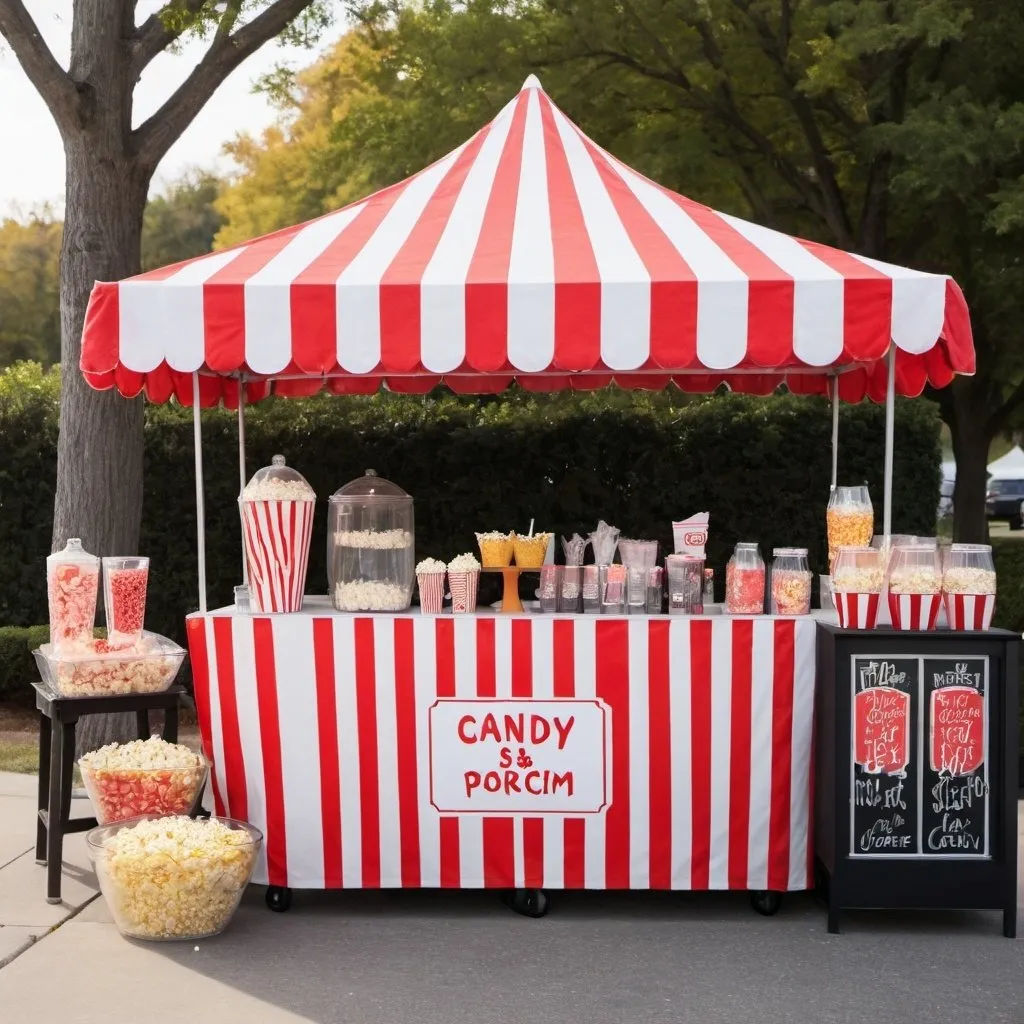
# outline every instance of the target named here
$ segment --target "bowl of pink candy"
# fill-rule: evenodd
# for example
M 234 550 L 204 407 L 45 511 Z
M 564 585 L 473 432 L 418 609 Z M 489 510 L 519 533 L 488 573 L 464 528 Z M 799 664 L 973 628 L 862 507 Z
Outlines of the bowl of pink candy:
M 165 691 L 173 684 L 185 656 L 185 650 L 169 639 L 150 632 L 143 632 L 136 642 L 116 642 L 99 638 L 65 641 L 58 648 L 52 643 L 45 644 L 33 651 L 42 679 L 53 690 L 64 697 L 98 697 L 136 693 L 153 693 Z

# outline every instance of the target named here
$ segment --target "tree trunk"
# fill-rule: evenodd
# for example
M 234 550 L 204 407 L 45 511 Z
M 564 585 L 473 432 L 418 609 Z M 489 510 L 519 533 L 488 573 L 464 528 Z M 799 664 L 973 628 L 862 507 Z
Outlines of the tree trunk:
M 137 554 L 143 498 L 143 399 L 126 400 L 113 390 L 101 393 L 90 389 L 80 371 L 81 338 L 88 298 L 95 281 L 114 281 L 139 272 L 142 221 L 149 179 L 101 132 L 82 131 L 65 140 L 67 198 L 60 271 L 61 295 L 62 373 L 58 465 L 53 538 L 54 550 L 61 548 L 70 536 L 80 537 L 86 549 L 99 556 Z M 134 730 L 134 715 L 123 716 L 91 716 L 82 720 L 78 733 L 80 752 L 117 739 L 130 738 Z
M 957 378 L 950 387 L 950 401 L 945 405 L 944 416 L 950 428 L 956 465 L 956 475 L 953 500 L 954 504 L 954 541 L 970 543 L 988 543 L 988 526 L 985 505 L 988 454 L 992 436 L 986 424 L 989 412 L 980 401 L 973 381 L 969 378 Z

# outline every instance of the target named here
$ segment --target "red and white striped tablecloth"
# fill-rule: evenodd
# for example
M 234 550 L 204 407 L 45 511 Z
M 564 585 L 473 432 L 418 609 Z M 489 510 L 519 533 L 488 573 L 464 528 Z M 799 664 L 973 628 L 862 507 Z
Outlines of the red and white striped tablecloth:
M 255 823 L 267 837 L 254 880 L 293 887 L 523 887 L 617 889 L 804 889 L 810 884 L 810 807 L 815 627 L 811 619 L 754 618 L 341 615 L 315 610 L 277 616 L 237 615 L 230 611 L 191 616 L 187 624 L 202 738 L 211 759 L 216 812 Z M 540 797 L 523 812 L 461 784 L 467 756 L 494 768 L 499 744 L 485 744 L 484 713 L 505 709 L 576 718 L 580 729 L 563 754 L 575 760 L 577 813 L 549 812 Z M 554 730 L 546 744 L 509 747 L 521 764 L 556 764 Z M 452 811 L 450 800 L 490 800 L 484 812 Z M 440 732 L 439 710 L 458 728 Z M 448 776 L 456 781 L 446 797 L 438 796 Z

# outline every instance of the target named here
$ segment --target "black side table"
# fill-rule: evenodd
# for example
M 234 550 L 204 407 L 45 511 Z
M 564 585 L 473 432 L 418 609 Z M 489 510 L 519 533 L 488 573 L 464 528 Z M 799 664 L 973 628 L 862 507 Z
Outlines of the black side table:
M 136 713 L 139 739 L 149 739 L 149 712 L 155 710 L 165 711 L 164 740 L 177 742 L 179 699 L 187 692 L 180 683 L 161 693 L 115 695 L 108 697 L 64 697 L 52 691 L 42 682 L 33 682 L 40 719 L 36 863 L 47 865 L 47 903 L 61 902 L 61 882 L 63 839 L 65 835 L 89 830 L 98 824 L 94 817 L 70 819 L 77 721 L 86 715 L 116 713 Z

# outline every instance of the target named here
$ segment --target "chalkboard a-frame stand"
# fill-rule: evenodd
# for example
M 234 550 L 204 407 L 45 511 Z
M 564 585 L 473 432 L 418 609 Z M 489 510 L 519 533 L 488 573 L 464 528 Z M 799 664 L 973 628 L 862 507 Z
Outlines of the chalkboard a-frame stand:
M 1003 910 L 1003 935 L 1015 937 L 1017 905 L 1018 689 L 1018 634 L 1000 630 L 969 632 L 853 631 L 819 622 L 817 637 L 815 764 L 815 834 L 817 869 L 828 896 L 828 931 L 838 933 L 840 912 L 845 909 L 931 908 Z

